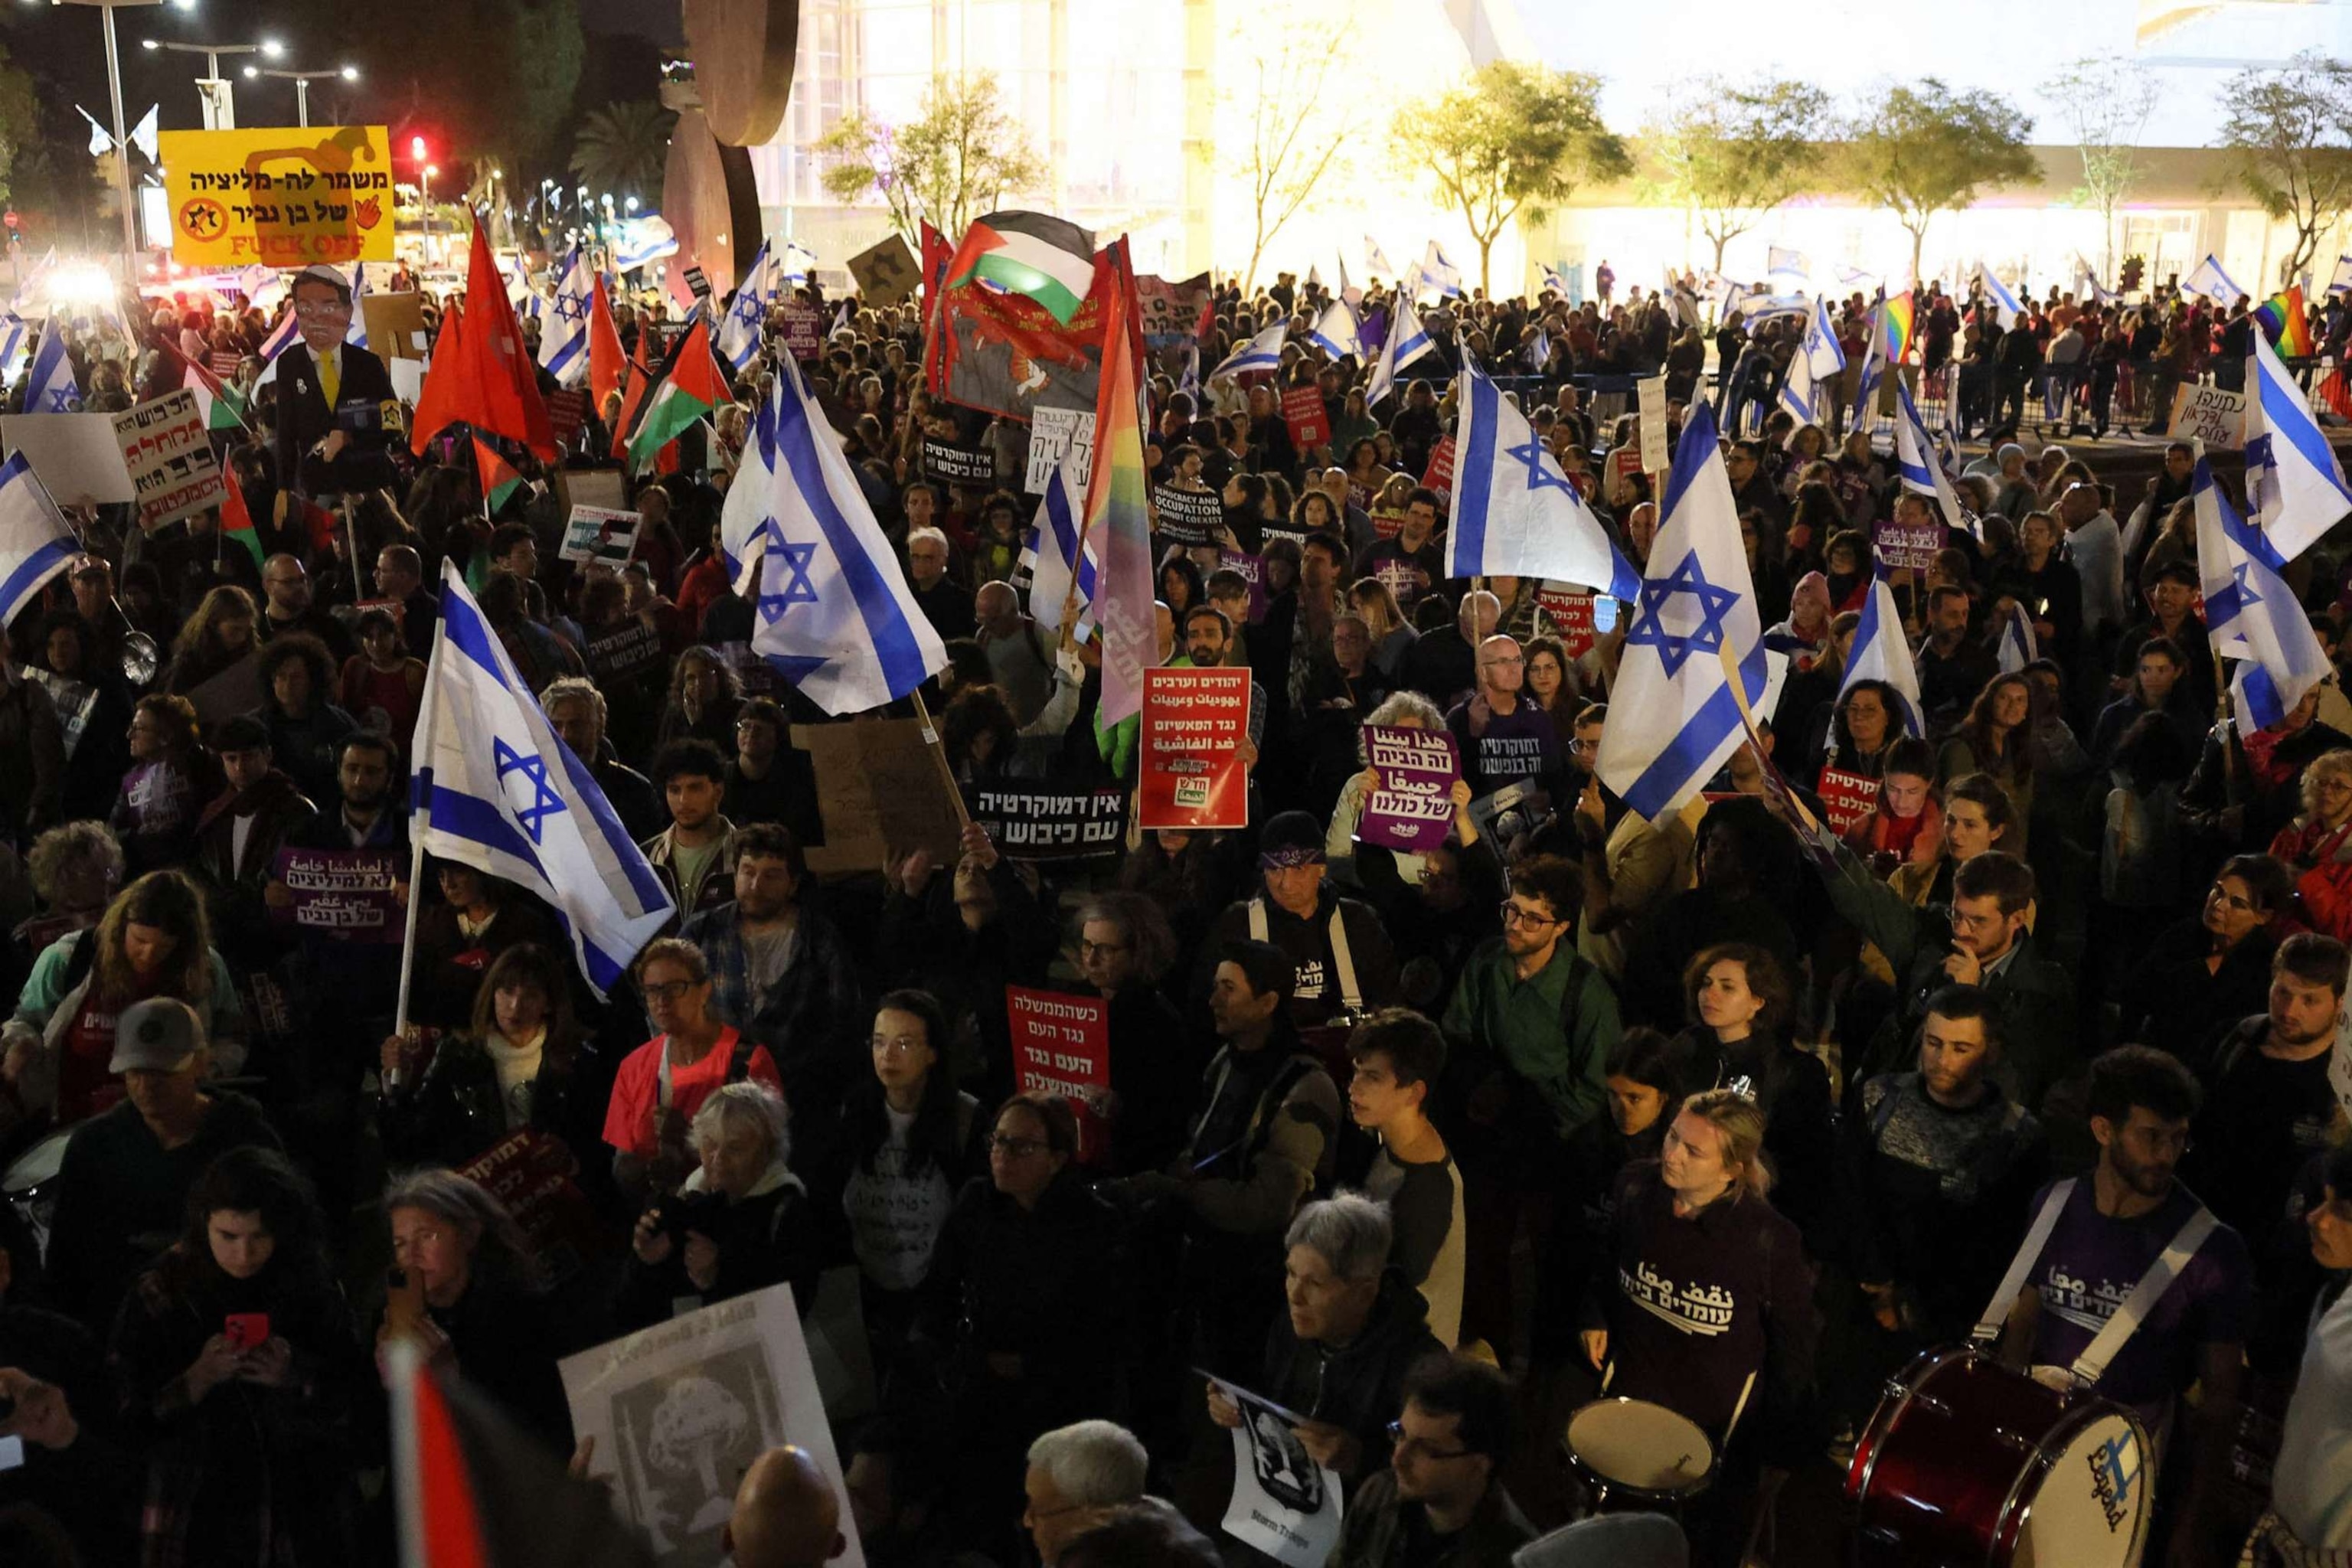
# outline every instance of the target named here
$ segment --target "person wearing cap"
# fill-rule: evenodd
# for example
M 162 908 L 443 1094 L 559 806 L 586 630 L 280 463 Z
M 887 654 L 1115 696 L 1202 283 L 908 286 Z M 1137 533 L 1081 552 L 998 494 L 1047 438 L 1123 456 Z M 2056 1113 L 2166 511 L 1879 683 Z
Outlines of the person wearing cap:
M 1291 1021 L 1300 1028 L 1318 1027 L 1342 1013 L 1360 1014 L 1397 1001 L 1397 964 L 1391 938 L 1370 905 L 1341 897 L 1326 884 L 1325 831 L 1312 814 L 1294 810 L 1278 814 L 1267 823 L 1260 839 L 1261 891 L 1227 907 L 1218 919 L 1203 949 L 1210 956 L 1244 939 L 1270 942 L 1292 957 L 1298 974 L 1287 1011 Z M 1196 989 L 1205 992 L 1214 973 L 1205 970 Z
M 129 1098 L 79 1127 L 64 1152 L 57 1181 L 58 1199 L 47 1261 L 52 1300 L 84 1323 L 110 1323 L 123 1294 L 153 1257 L 180 1235 L 189 1190 L 212 1161 L 228 1149 L 246 1146 L 281 1148 L 277 1135 L 253 1100 L 205 1083 L 210 1056 L 205 1025 L 190 1005 L 174 997 L 152 997 L 126 1005 L 118 1016 L 110 1071 L 122 1076 Z
M 354 300 L 350 281 L 331 265 L 314 264 L 297 273 L 290 290 L 300 339 L 282 351 L 278 359 L 277 470 L 281 489 L 319 496 L 392 486 L 394 475 L 385 451 L 399 401 L 383 361 L 368 350 L 344 342 L 352 321 Z

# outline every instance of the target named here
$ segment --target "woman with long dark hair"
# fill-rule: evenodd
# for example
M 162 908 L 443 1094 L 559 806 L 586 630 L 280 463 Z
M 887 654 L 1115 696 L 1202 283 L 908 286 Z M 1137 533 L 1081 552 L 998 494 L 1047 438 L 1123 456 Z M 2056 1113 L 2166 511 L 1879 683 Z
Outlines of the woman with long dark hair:
M 1828 1071 L 1819 1059 L 1795 1045 L 1790 1035 L 1795 1016 L 1795 986 L 1780 962 L 1762 945 L 1733 941 L 1708 947 L 1694 956 L 1684 973 L 1690 1023 L 1676 1038 L 1690 1089 L 1731 1088 L 1757 1103 L 1768 1121 L 1763 1149 L 1773 1173 L 1778 1207 L 1802 1229 L 1826 1217 L 1835 1136 Z
M 1939 776 L 1946 782 L 1971 773 L 1984 773 L 1996 781 L 2010 798 L 2013 808 L 2015 833 L 2004 848 L 2021 858 L 2026 855 L 2028 829 L 2032 814 L 2034 759 L 2032 742 L 2032 687 L 2021 672 L 1998 675 L 1979 692 L 1959 726 L 1938 753 Z
M 147 1455 L 142 1557 L 146 1563 L 251 1563 L 288 1568 L 352 1562 L 358 1506 L 351 1435 L 374 1406 L 373 1379 L 324 1250 L 322 1217 L 307 1181 L 277 1152 L 247 1146 L 220 1155 L 194 1184 L 182 1238 L 140 1279 L 115 1321 L 110 1355 L 123 1397 L 124 1438 Z
M 249 656 L 254 650 L 257 612 L 252 595 L 242 587 L 226 584 L 211 589 L 182 626 L 173 645 L 171 661 L 164 674 L 163 690 L 175 695 L 184 695 Z

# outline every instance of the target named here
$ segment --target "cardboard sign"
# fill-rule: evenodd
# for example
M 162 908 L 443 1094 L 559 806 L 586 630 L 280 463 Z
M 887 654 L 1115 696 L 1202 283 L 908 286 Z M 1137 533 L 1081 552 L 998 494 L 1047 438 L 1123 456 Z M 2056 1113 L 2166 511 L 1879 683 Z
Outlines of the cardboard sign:
M 1141 329 L 1147 346 L 1159 351 L 1198 341 L 1213 320 L 1212 279 L 1209 273 L 1203 272 L 1175 283 L 1150 274 L 1136 277 L 1137 298 L 1141 314 Z
M 388 363 L 396 359 L 422 362 L 427 357 L 431 344 L 423 316 L 424 296 L 419 292 L 365 294 L 359 300 L 371 350 Z
M 926 848 L 937 863 L 952 867 L 958 858 L 961 821 L 918 720 L 899 719 L 792 727 L 792 745 L 810 754 L 824 830 L 824 844 L 806 849 L 807 865 L 820 876 L 870 872 L 882 868 L 889 858 Z
M 1109 1089 L 1107 998 L 1074 995 L 1009 984 L 1005 989 L 1012 1056 L 1019 1092 L 1055 1094 L 1067 1101 L 1078 1123 L 1078 1163 L 1092 1166 L 1102 1163 L 1108 1152 L 1108 1128 L 1088 1105 L 1087 1092 Z
M 553 470 L 561 500 L 567 508 L 588 507 L 616 510 L 625 509 L 627 494 L 625 476 L 617 468 L 586 469 L 559 469 Z
M 920 281 L 919 267 L 910 247 L 902 237 L 895 233 L 848 260 L 847 268 L 856 286 L 862 301 L 867 308 L 883 309 L 901 303 L 914 295 Z
M 658 631 L 641 621 L 633 619 L 616 630 L 588 638 L 583 653 L 591 673 L 600 682 L 628 680 L 661 668 L 667 659 Z
M 1241 1423 L 1233 1432 L 1234 1482 L 1222 1528 L 1228 1534 L 1289 1568 L 1321 1568 L 1332 1558 L 1342 1531 L 1342 1486 L 1335 1472 L 1314 1460 L 1296 1434 L 1303 1419 L 1282 1406 L 1219 1379 L 1219 1387 L 1241 1410 Z
M 1234 571 L 1247 581 L 1249 588 L 1249 605 L 1246 617 L 1248 623 L 1255 624 L 1262 620 L 1266 605 L 1265 557 L 1223 548 L 1219 554 L 1218 568 Z
M 1888 568 L 1925 571 L 1932 566 L 1935 555 L 1945 547 L 1946 531 L 1941 523 L 1908 524 L 1882 520 L 1874 526 L 1874 548 Z
M 1433 450 L 1431 458 L 1421 481 L 1423 486 L 1436 491 L 1449 509 L 1455 470 L 1456 445 L 1454 436 L 1444 436 Z
M 2226 391 L 2215 386 L 2183 384 L 2175 393 L 2168 434 L 2173 439 L 2200 440 L 2211 449 L 2238 450 L 2243 447 L 2246 401 L 2245 394 Z
M 398 856 L 383 851 L 281 849 L 272 865 L 271 879 L 288 888 L 295 899 L 292 906 L 276 918 L 299 931 L 361 943 L 397 943 L 404 938 L 404 911 L 394 894 L 400 868 Z
M 1002 854 L 1020 861 L 1063 861 L 1119 855 L 1124 847 L 1129 793 L 1124 788 L 1038 781 L 1000 780 L 971 786 L 966 793 L 968 816 L 985 831 Z
M 1223 508 L 1221 496 L 1215 490 L 1181 489 L 1172 485 L 1160 485 L 1152 490 L 1152 501 L 1158 516 L 1155 531 L 1167 542 L 1187 547 L 1205 546 L 1215 542 L 1223 522 Z
M 387 130 L 383 126 L 162 132 L 158 142 L 171 220 L 170 247 L 174 260 L 186 267 L 240 267 L 257 262 L 289 269 L 321 262 L 347 267 L 359 260 L 394 261 L 394 174 Z
M 1856 823 L 1868 818 L 1876 808 L 1880 786 L 1879 781 L 1825 764 L 1821 772 L 1815 793 L 1822 802 L 1830 828 L 1841 837 Z
M 1319 389 L 1314 385 L 1288 387 L 1282 395 L 1281 411 L 1296 450 L 1304 455 L 1315 448 L 1327 447 L 1331 437 L 1329 416 Z
M 559 557 L 577 563 L 602 563 L 617 571 L 630 560 L 642 519 L 638 512 L 575 504 L 571 509 Z
M 1454 816 L 1453 784 L 1461 777 L 1453 735 L 1447 731 L 1367 726 L 1363 732 L 1370 763 L 1379 775 L 1379 783 L 1367 796 L 1356 837 L 1361 842 L 1401 850 L 1424 852 L 1443 843 L 1452 827 Z
M 56 413 L 14 416 L 0 419 L 0 447 L 11 455 L 22 451 L 36 476 L 61 506 L 133 502 L 138 497 L 116 434 L 113 416 L 95 413 Z
M 1081 485 L 1090 482 L 1096 415 L 1091 411 L 1040 407 L 1032 423 L 1024 489 L 1029 494 L 1044 495 L 1053 473 L 1067 454 L 1075 453 L 1074 476 Z
M 720 1540 L 741 1475 L 762 1452 L 789 1443 L 805 1450 L 838 1497 L 844 1545 L 827 1563 L 866 1568 L 850 1506 L 806 1332 L 789 1285 L 776 1285 L 683 1315 L 568 1357 L 558 1363 L 576 1438 L 593 1444 L 587 1479 L 602 1484 L 621 1520 L 642 1535 L 657 1568 L 695 1568 L 722 1560 Z
M 1248 732 L 1251 676 L 1246 668 L 1147 668 L 1140 725 L 1141 767 L 1138 797 L 1139 825 L 1143 828 L 1202 829 L 1244 827 L 1248 824 L 1247 773 L 1238 752 Z
M 823 349 L 826 319 L 820 309 L 803 303 L 794 302 L 782 306 L 777 313 L 781 319 L 780 336 L 787 352 L 797 361 L 807 362 L 818 358 Z
M 1652 473 L 1662 473 L 1669 468 L 1666 403 L 1664 375 L 1643 378 L 1636 384 L 1640 437 L 1640 460 L 1643 470 Z
M 1582 657 L 1596 642 L 1594 595 L 1590 590 L 1546 583 L 1537 592 L 1538 606 L 1571 660 Z
M 111 416 L 116 438 L 135 492 L 138 523 L 148 533 L 167 522 L 203 512 L 223 501 L 226 490 L 213 451 L 206 419 L 191 389 L 183 388 Z
M 985 487 L 994 483 L 994 455 L 990 449 L 925 437 L 921 450 L 924 476 L 936 482 Z

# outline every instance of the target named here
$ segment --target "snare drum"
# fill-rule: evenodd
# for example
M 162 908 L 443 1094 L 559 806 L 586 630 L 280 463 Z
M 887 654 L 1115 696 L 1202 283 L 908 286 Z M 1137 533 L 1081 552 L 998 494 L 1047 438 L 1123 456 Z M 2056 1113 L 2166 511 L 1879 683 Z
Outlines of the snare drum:
M 57 1180 L 66 1148 L 78 1128 L 68 1128 L 47 1134 L 14 1160 L 0 1175 L 0 1195 L 26 1225 L 44 1258 L 57 1200 Z
M 1705 1490 L 1713 1480 L 1717 1457 L 1707 1434 L 1696 1424 L 1661 1405 L 1614 1396 L 1583 1405 L 1571 1415 L 1563 1441 L 1572 1468 L 1592 1494 L 1592 1511 L 1676 1511 Z
M 1861 1568 L 1967 1563 L 1996 1568 L 2127 1568 L 2137 1557 L 2149 1513 L 2150 1449 L 2146 1431 L 2132 1411 L 2086 1390 L 2055 1391 L 1971 1347 L 1926 1352 L 1892 1380 L 1855 1449 L 1844 1490 L 1856 1510 L 1854 1563 Z

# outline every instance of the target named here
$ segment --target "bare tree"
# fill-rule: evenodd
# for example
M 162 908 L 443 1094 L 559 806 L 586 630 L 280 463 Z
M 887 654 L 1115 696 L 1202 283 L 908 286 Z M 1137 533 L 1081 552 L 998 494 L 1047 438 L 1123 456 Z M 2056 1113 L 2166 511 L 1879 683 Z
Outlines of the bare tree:
M 1246 132 L 1223 140 L 1211 151 L 1230 175 L 1245 183 L 1252 209 L 1253 244 L 1243 288 L 1253 289 L 1256 268 L 1284 226 L 1310 202 L 1318 186 L 1343 174 L 1349 163 L 1349 150 L 1362 128 L 1362 96 L 1349 89 L 1357 70 L 1349 36 L 1286 18 L 1271 10 L 1251 10 L 1232 30 L 1230 54 L 1245 86 L 1222 90 L 1219 121 Z
M 2294 56 L 2283 68 L 2242 69 L 2224 85 L 2220 98 L 2225 112 L 2219 145 L 2233 155 L 2241 183 L 2273 219 L 2292 226 L 2296 240 L 2281 268 L 2281 279 L 2293 279 L 2313 260 L 2321 238 L 2352 206 L 2352 67 L 2312 50 Z
M 2137 152 L 2158 94 L 2154 74 L 2137 60 L 2115 55 L 2096 55 L 2074 59 L 2041 86 L 2042 94 L 2056 104 L 2074 140 L 2083 168 L 2083 182 L 2075 195 L 2081 205 L 2099 213 L 2102 220 L 2101 275 L 2113 282 L 2117 244 L 2115 216 L 2140 171 Z

